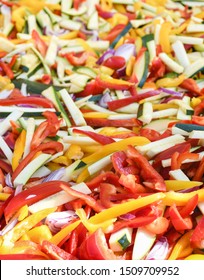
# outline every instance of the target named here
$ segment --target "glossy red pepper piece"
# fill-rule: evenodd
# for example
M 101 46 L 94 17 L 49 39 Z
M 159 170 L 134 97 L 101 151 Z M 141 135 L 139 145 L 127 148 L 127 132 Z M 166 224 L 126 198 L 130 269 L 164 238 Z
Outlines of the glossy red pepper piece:
M 0 106 L 4 106 L 19 105 L 33 105 L 40 106 L 46 108 L 54 108 L 54 107 L 53 103 L 49 100 L 45 98 L 39 97 L 22 97 L 24 96 L 16 98 L 4 99 L 0 100 Z
M 166 191 L 166 186 L 164 180 L 160 174 L 155 170 L 146 158 L 142 155 L 132 146 L 128 146 L 127 155 L 129 157 L 134 160 L 137 166 L 139 167 L 140 171 L 140 175 L 143 180 L 144 180 L 143 184 L 148 187 L 154 189 L 158 191 Z
M 71 52 L 64 55 L 64 57 L 74 66 L 80 66 L 84 65 L 88 57 L 88 52 L 83 52 L 79 54 L 77 54 L 75 53 Z
M 186 79 L 178 86 L 187 90 L 191 93 L 193 93 L 197 95 L 200 95 L 200 89 L 195 80 L 191 78 L 187 78 L 189 79 Z
M 115 185 L 117 187 L 121 186 L 120 185 L 118 182 L 119 178 L 116 174 L 110 171 L 106 171 L 108 172 L 103 172 L 86 183 L 88 187 L 92 190 L 99 187 L 98 186 L 102 183 L 109 183 Z
M 9 65 L 2 61 L 0 61 L 0 66 L 5 74 L 9 79 L 13 79 L 14 78 L 14 74 L 12 70 Z
M 86 120 L 87 125 L 89 125 L 93 127 L 106 127 L 110 126 L 117 127 L 136 127 L 141 126 L 141 122 L 135 118 L 128 119 L 122 120 L 123 119 L 113 120 L 102 118 L 85 118 Z
M 46 43 L 45 44 L 44 40 L 42 40 L 39 34 L 36 30 L 33 30 L 31 34 L 32 38 L 34 41 L 35 45 L 37 49 L 41 54 L 44 58 L 45 57 L 48 47 Z
M 119 56 L 112 56 L 108 58 L 101 64 L 112 69 L 116 70 L 121 68 L 125 66 L 126 62 L 126 61 L 123 57 Z
M 193 231 L 193 232 L 190 238 L 190 242 L 192 247 L 195 248 L 204 249 L 204 216 L 202 216 L 202 217 L 198 222 L 198 223 Z
M 110 137 L 90 131 L 87 131 L 74 128 L 73 131 L 73 132 L 82 134 L 83 136 L 83 134 L 90 137 L 90 138 L 94 140 L 102 145 L 111 144 L 109 143 L 113 143 L 116 141 Z
M 169 211 L 170 219 L 174 227 L 177 231 L 189 230 L 192 229 L 193 225 L 192 220 L 190 216 L 183 218 L 179 212 L 177 207 L 174 203 L 171 207 L 170 205 Z
M 71 254 L 65 251 L 56 245 L 52 243 L 47 240 L 45 240 L 42 242 L 41 249 L 45 254 L 49 256 L 50 259 L 55 260 L 77 260 L 77 258 Z
M 43 117 L 44 115 L 47 119 L 47 120 L 41 123 L 37 128 L 34 133 L 31 143 L 31 149 L 34 149 L 40 145 L 46 137 L 55 137 L 60 127 L 61 122 L 58 118 L 54 112 L 46 111 L 44 112 L 43 113 Z

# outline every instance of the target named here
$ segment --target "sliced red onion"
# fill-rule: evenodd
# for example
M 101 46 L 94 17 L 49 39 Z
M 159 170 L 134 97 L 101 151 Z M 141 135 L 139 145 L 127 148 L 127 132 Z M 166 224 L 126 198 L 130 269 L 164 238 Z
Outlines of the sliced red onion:
M 12 180 L 11 175 L 10 173 L 9 173 L 5 175 L 5 182 L 7 186 L 13 188 Z
M 162 101 L 160 102 L 164 104 L 169 102 L 169 101 L 177 99 L 181 100 L 183 97 L 184 96 L 173 96 L 175 97 L 170 97 L 165 99 Z
M 120 219 L 125 220 L 130 220 L 135 218 L 135 215 L 131 214 L 132 213 L 128 213 L 123 215 L 122 216 L 121 214 Z
M 45 224 L 48 225 L 48 226 L 53 233 L 55 233 L 62 229 L 63 227 L 77 218 L 79 218 L 78 217 L 74 211 L 70 210 L 67 211 L 57 212 L 52 213 L 48 215 L 45 221 Z
M 163 88 L 159 88 L 159 90 L 160 90 L 171 95 L 182 97 L 184 95 L 180 92 L 175 91 L 165 88 L 161 87 Z
M 199 190 L 200 189 L 199 186 L 195 186 L 195 187 L 184 189 L 177 192 L 181 193 L 188 193 Z
M 166 237 L 163 236 L 157 241 L 149 253 L 146 258 L 146 260 L 165 260 L 167 256 L 169 248 L 169 245 Z
M 124 58 L 126 61 L 127 62 L 130 58 L 132 56 L 136 55 L 136 52 L 135 45 L 130 43 L 125 43 L 127 44 L 124 44 L 117 48 L 114 55 L 116 56 L 120 56 Z
M 116 50 L 111 49 L 108 49 L 107 51 L 103 53 L 101 57 L 95 62 L 100 65 L 101 64 L 107 59 L 110 57 L 114 55 L 115 51 Z
M 5 235 L 8 231 L 12 230 L 17 223 L 18 222 L 18 218 L 14 218 L 16 219 L 13 219 L 3 228 L 4 229 L 0 231 L 0 236 L 1 236 Z
M 51 173 L 41 181 L 44 182 L 53 181 L 60 180 L 64 174 L 65 170 L 65 168 L 63 167 L 61 168 L 56 170 Z
M 108 107 L 107 102 L 113 101 L 112 100 L 112 99 L 109 93 L 109 91 L 106 91 L 102 96 L 98 103 L 101 107 L 106 108 Z
M 23 184 L 19 184 L 19 186 L 18 184 L 15 190 L 14 196 L 15 196 L 21 192 L 22 192 L 23 188 Z
M 124 77 L 126 74 L 126 65 L 116 71 L 118 79 L 119 78 Z
M 56 31 L 49 29 L 51 28 L 45 27 L 43 29 L 43 34 L 45 35 L 54 36 L 52 35 L 57 36 L 59 36 L 70 32 L 68 31 L 70 30 L 60 29 Z

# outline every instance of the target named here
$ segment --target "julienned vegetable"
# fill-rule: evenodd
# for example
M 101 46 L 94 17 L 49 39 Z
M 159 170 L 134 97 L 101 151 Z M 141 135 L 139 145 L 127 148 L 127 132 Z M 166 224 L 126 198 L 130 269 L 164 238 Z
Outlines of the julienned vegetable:
M 204 91 L 203 34 L 204 7 L 193 1 L 174 1 L 170 0 L 118 1 L 107 0 L 81 1 L 31 1 L 20 0 L 15 2 L 1 1 L 0 6 L 0 165 L 0 259 L 74 260 L 79 259 L 93 260 L 170 259 L 203 259 L 204 190 L 203 186 L 204 172 L 204 104 L 203 97 Z

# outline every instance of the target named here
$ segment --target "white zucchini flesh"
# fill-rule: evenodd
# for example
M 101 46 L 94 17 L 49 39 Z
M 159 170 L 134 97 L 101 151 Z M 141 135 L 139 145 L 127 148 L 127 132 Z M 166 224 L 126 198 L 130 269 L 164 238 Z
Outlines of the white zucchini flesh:
M 88 171 L 90 175 L 92 175 L 106 167 L 107 165 L 111 163 L 111 156 L 112 154 L 109 155 L 101 159 L 93 164 L 89 166 L 88 167 Z
M 109 239 L 109 243 L 110 249 L 114 251 L 115 252 L 122 252 L 124 250 L 131 244 L 132 240 L 132 235 L 133 229 L 128 227 L 126 227 L 116 232 L 112 233 Z
M 0 137 L 0 148 L 10 163 L 12 163 L 13 153 L 12 151 L 5 141 L 1 135 Z
M 204 68 L 204 58 L 203 57 L 196 60 L 187 67 L 186 68 L 183 74 L 188 78 L 192 76 L 198 71 L 203 68 Z
M 172 135 L 172 136 L 162 139 L 152 142 L 142 146 L 137 146 L 136 149 L 143 154 L 147 153 L 149 151 L 154 148 L 158 147 L 162 145 L 164 145 L 169 143 L 174 145 L 180 143 L 184 142 L 185 140 L 185 138 L 183 136 L 179 135 Z
M 83 115 L 72 99 L 68 93 L 66 89 L 63 89 L 59 91 L 59 92 L 65 104 L 73 119 L 76 125 L 81 126 L 86 125 L 86 122 L 83 116 Z
M 133 260 L 142 260 L 147 254 L 151 248 L 155 241 L 156 237 L 156 235 L 148 231 L 143 227 L 139 227 L 137 231 L 133 248 L 132 259 Z
M 76 161 L 72 163 L 72 164 L 65 168 L 65 171 L 63 176 L 61 180 L 64 181 L 71 181 L 75 175 L 80 173 L 81 172 L 83 168 L 80 168 L 76 170 L 76 169 L 80 163 L 82 161 L 80 160 L 76 160 Z
M 174 51 L 176 57 L 180 65 L 184 67 L 185 69 L 190 63 L 190 62 L 185 49 L 184 46 L 184 45 L 181 41 L 177 40 L 176 42 L 172 44 L 172 48 Z
M 3 37 L 0 37 L 0 49 L 9 53 L 10 52 L 14 50 L 16 46 L 12 42 L 7 39 Z
M 190 180 L 181 169 L 177 169 L 175 170 L 171 170 L 169 173 L 170 176 L 174 178 L 173 179 L 177 180 L 186 181 L 190 181 Z
M 194 139 L 204 139 L 204 131 L 196 130 L 198 131 L 194 130 L 193 131 L 189 133 L 189 138 Z
M 156 130 L 160 132 L 162 132 L 166 130 L 168 126 L 173 120 L 169 119 L 161 119 L 157 120 L 154 120 L 152 121 L 148 124 L 144 125 L 144 128 L 148 128 Z
M 63 137 L 63 141 L 66 143 L 72 144 L 85 145 L 89 145 L 98 144 L 98 142 L 88 137 L 84 136 L 75 135 L 73 136 L 67 136 Z
M 29 211 L 32 213 L 34 213 L 44 209 L 49 208 L 56 207 L 64 204 L 68 202 L 77 199 L 73 196 L 69 195 L 66 191 L 63 190 L 59 192 L 41 200 L 29 206 Z M 84 182 L 83 182 L 70 187 L 73 189 L 79 192 L 86 194 L 90 194 L 92 192 Z
M 11 125 L 10 121 L 17 121 L 23 114 L 23 112 L 19 110 L 15 110 L 11 112 L 12 113 L 8 115 L 4 120 L 0 122 L 0 135 L 4 135 L 11 127 Z M 1 106 L 0 108 L 0 112 L 4 112 L 1 110 Z M 2 107 L 4 107 L 3 105 Z
M 17 185 L 24 184 L 22 185 L 26 184 L 26 183 L 33 174 L 33 173 L 37 171 L 37 169 L 41 167 L 51 156 L 50 154 L 45 154 L 43 153 L 41 154 L 30 162 L 18 175 L 15 179 L 13 183 L 16 188 Z
M 164 63 L 165 64 L 173 71 L 179 74 L 183 72 L 184 71 L 184 67 L 179 64 L 168 56 L 167 54 L 163 52 L 164 53 L 160 53 L 159 56 L 159 57 Z
M 55 61 L 57 54 L 58 50 L 57 37 L 53 36 L 52 36 L 47 52 L 46 51 L 45 61 L 48 66 L 52 66 L 55 62 Z
M 203 38 L 199 38 L 190 36 L 184 36 L 170 35 L 169 38 L 171 43 L 175 42 L 175 41 L 179 40 L 184 44 L 189 44 L 196 45 L 203 44 L 204 40 Z

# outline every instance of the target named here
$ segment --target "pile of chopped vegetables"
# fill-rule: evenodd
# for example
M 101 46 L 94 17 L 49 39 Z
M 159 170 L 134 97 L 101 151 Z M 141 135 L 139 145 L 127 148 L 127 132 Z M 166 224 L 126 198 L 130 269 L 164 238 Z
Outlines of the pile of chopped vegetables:
M 204 6 L 202 1 L 142 0 L 59 0 L 12 1 L 1 0 L 0 5 L 0 259 L 78 260 L 151 260 L 204 259 L 204 39 Z

